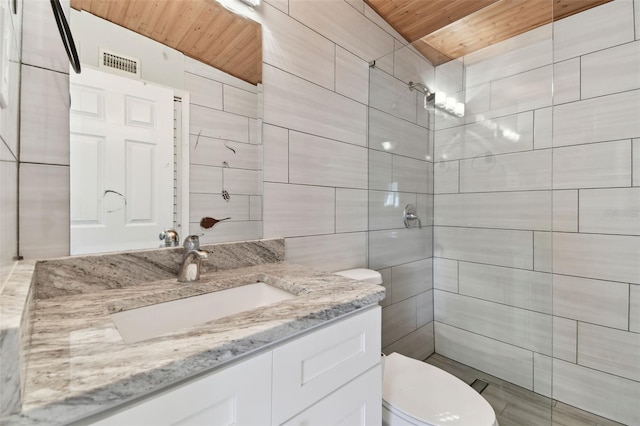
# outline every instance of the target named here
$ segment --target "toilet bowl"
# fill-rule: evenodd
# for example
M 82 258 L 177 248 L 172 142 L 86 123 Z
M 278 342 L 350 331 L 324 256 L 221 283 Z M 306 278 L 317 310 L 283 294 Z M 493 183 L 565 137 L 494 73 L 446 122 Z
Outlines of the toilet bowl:
M 395 353 L 383 357 L 383 392 L 382 409 L 383 425 L 396 426 L 416 425 L 421 426 L 499 426 L 495 414 L 489 403 L 471 387 L 454 376 L 432 365 Z M 364 269 L 353 269 L 335 273 L 341 276 L 374 284 L 382 284 L 381 275 L 376 271 Z

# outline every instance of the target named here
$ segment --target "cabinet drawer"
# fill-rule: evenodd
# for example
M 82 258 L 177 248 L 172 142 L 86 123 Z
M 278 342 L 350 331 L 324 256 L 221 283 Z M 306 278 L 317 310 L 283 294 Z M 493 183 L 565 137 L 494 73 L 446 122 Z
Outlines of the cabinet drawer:
M 93 424 L 102 426 L 111 425 L 117 426 L 128 425 L 206 425 L 244 425 L 251 426 L 267 424 L 271 414 L 271 406 L 270 393 L 272 353 L 268 352 L 205 376 L 156 396 L 152 396 L 138 404 Z
M 382 424 L 382 372 L 381 365 L 379 364 L 363 374 L 285 423 L 288 426 L 369 426 Z
M 381 338 L 381 308 L 377 306 L 314 332 L 310 335 L 302 337 L 274 350 L 273 355 L 273 403 L 272 412 L 274 425 L 279 425 L 332 392 L 355 378 L 380 362 Z

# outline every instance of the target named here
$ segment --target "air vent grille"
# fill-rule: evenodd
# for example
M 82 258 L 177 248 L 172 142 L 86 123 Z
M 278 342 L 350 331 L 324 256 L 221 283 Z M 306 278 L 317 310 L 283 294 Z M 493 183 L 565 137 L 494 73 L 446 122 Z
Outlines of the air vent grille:
M 101 67 L 105 67 L 129 74 L 140 75 L 139 61 L 133 58 L 129 58 L 106 51 L 101 51 L 102 57 Z

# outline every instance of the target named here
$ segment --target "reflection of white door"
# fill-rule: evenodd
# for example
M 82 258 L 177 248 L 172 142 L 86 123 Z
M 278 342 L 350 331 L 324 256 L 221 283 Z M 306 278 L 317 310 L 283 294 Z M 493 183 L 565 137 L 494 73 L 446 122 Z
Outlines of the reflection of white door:
M 71 133 L 70 137 L 71 161 L 71 254 L 78 254 L 157 247 L 159 231 L 173 226 L 174 151 L 173 146 L 173 91 L 130 79 L 101 72 L 84 67 L 81 74 L 71 76 Z

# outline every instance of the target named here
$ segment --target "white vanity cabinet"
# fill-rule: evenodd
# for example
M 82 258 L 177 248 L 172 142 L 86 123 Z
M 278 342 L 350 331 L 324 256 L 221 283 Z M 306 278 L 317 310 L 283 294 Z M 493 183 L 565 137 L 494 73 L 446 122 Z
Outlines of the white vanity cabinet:
M 251 426 L 274 425 L 380 425 L 382 378 L 380 363 L 381 337 L 381 308 L 374 306 L 359 313 L 353 314 L 306 333 L 277 346 L 169 390 L 157 396 L 152 396 L 133 406 L 94 423 L 98 425 L 244 425 Z

